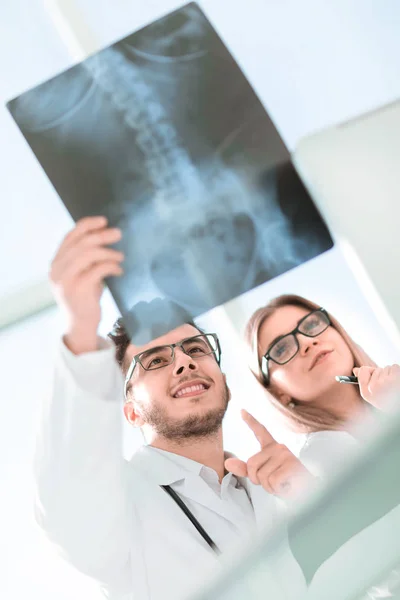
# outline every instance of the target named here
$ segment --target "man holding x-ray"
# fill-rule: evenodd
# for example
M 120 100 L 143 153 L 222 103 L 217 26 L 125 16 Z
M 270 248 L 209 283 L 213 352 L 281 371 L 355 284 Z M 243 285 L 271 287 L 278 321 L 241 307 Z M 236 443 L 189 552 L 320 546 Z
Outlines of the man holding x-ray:
M 61 346 L 55 378 L 54 395 L 44 412 L 35 463 L 38 493 L 36 510 L 37 520 L 52 540 L 75 567 L 99 581 L 110 598 L 182 599 L 201 587 L 229 556 L 233 556 L 262 529 L 278 522 L 281 510 L 274 493 L 291 494 L 311 476 L 289 451 L 276 443 L 262 426 L 248 415 L 245 419 L 260 440 L 262 450 L 246 464 L 223 453 L 222 421 L 231 395 L 219 366 L 219 344 L 215 335 L 205 335 L 193 325 L 185 324 L 141 348 L 128 343 L 120 362 L 126 378 L 124 412 L 129 422 L 143 429 L 149 445 L 142 447 L 129 462 L 123 461 L 120 416 L 123 381 L 115 359 L 115 346 L 98 338 L 97 331 L 101 316 L 99 303 L 105 277 L 121 275 L 122 254 L 107 246 L 120 239 L 120 231 L 106 227 L 106 220 L 100 216 L 82 220 L 64 240 L 52 264 L 51 278 L 59 304 L 66 311 L 68 326 Z M 270 574 L 271 598 L 296 598 L 305 590 L 305 579 L 288 545 L 279 572 Z M 295 466 L 299 474 L 287 481 Z
M 266 429 L 246 412 L 243 418 L 260 442 L 260 451 L 246 462 L 226 455 L 223 448 L 222 422 L 230 397 L 224 374 L 220 371 L 220 348 L 216 334 L 205 334 L 192 324 L 186 324 L 141 347 L 134 346 L 120 324 L 111 335 L 117 347 L 99 338 L 100 302 L 104 277 L 122 275 L 122 254 L 109 246 L 121 239 L 119 230 L 107 228 L 106 218 L 91 217 L 82 220 L 64 240 L 52 264 L 51 279 L 59 305 L 66 311 L 67 330 L 61 344 L 55 376 L 54 394 L 44 409 L 35 462 L 37 489 L 36 514 L 38 523 L 74 566 L 98 581 L 109 598 L 147 600 L 183 599 L 202 587 L 217 570 L 240 552 L 244 545 L 255 541 L 257 534 L 281 520 L 284 504 L 276 496 L 291 498 L 314 486 L 315 479 L 286 447 L 276 443 Z M 266 597 L 276 600 L 301 598 L 306 588 L 305 577 L 300 566 L 302 559 L 287 542 L 272 567 L 266 564 Z M 120 411 L 120 397 L 125 394 L 124 414 L 131 424 L 142 429 L 148 442 L 128 462 L 123 459 Z M 115 355 L 126 378 L 124 383 Z M 320 562 L 335 550 L 330 548 Z

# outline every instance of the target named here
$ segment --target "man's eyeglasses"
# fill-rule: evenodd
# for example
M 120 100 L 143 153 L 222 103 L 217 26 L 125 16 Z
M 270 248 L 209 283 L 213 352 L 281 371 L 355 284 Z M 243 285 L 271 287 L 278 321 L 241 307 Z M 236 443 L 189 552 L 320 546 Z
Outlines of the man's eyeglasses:
M 132 377 L 134 369 L 138 364 L 146 371 L 156 370 L 170 365 L 174 362 L 175 356 L 175 348 L 179 347 L 184 353 L 196 360 L 214 353 L 218 365 L 220 364 L 221 352 L 219 341 L 216 333 L 208 333 L 190 337 L 173 344 L 158 346 L 142 352 L 134 356 L 126 375 L 124 386 L 124 396 L 127 400 L 127 390 L 129 382 Z
M 261 360 L 261 370 L 266 384 L 269 385 L 269 380 L 268 361 L 271 360 L 280 365 L 286 364 L 295 357 L 299 350 L 300 346 L 297 337 L 298 333 L 308 337 L 316 337 L 325 331 L 331 324 L 327 311 L 323 307 L 309 313 L 299 321 L 297 327 L 289 333 L 282 336 L 275 340 L 270 346 L 264 355 Z

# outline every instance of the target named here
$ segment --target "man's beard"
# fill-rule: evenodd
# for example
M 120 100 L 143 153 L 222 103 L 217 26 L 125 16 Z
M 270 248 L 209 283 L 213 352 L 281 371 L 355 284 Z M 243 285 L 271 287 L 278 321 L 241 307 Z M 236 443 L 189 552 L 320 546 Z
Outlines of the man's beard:
M 222 393 L 222 407 L 212 409 L 202 415 L 189 415 L 182 419 L 171 419 L 163 407 L 157 406 L 150 408 L 141 407 L 141 414 L 147 425 L 151 426 L 156 433 L 166 439 L 177 442 L 187 441 L 194 438 L 204 438 L 212 436 L 218 432 L 222 424 L 223 418 L 226 412 L 229 400 L 229 390 L 226 385 Z

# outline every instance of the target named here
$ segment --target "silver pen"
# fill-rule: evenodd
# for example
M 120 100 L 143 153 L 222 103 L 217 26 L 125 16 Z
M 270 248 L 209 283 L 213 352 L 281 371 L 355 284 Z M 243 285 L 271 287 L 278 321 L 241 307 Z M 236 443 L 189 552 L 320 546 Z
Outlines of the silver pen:
M 345 383 L 358 385 L 358 378 L 354 376 L 336 376 L 335 379 L 340 383 Z

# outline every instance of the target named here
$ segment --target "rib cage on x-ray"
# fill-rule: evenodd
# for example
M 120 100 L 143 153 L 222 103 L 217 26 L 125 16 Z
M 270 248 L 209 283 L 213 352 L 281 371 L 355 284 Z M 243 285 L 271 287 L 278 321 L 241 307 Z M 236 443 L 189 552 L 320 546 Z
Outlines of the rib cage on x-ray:
M 122 314 L 136 315 L 129 323 L 138 342 L 153 337 L 260 284 L 317 255 L 331 246 L 330 236 L 292 167 L 289 154 L 267 114 L 230 55 L 196 5 L 190 4 L 102 51 L 57 77 L 28 92 L 9 104 L 11 112 L 73 217 L 77 219 L 87 214 L 106 214 L 111 224 L 121 226 L 124 235 L 120 246 L 126 256 L 123 279 L 108 282 Z

